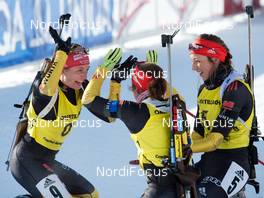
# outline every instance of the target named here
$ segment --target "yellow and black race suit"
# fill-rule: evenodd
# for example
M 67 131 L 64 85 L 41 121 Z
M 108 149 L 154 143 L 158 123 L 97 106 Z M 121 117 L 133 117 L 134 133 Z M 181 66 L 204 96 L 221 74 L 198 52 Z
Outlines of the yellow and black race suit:
M 193 152 L 204 152 L 200 161 L 196 164 L 201 170 L 201 177 L 198 186 L 203 192 L 202 197 L 228 197 L 221 187 L 221 182 L 233 161 L 242 167 L 249 175 L 250 168 L 249 163 L 248 149 L 251 127 L 254 114 L 254 103 L 252 91 L 242 78 L 227 79 L 231 76 L 235 74 L 232 70 L 219 85 L 208 88 L 204 83 L 200 88 L 197 103 L 198 103 L 197 116 L 194 126 L 194 131 L 192 135 L 193 144 L 192 147 Z M 229 82 L 228 86 L 224 86 L 226 82 Z
M 77 121 L 81 110 L 81 98 L 83 93 L 82 89 L 78 90 L 74 90 L 65 86 L 59 79 L 67 57 L 65 53 L 61 51 L 57 51 L 55 59 L 51 69 L 43 79 L 36 79 L 33 86 L 33 94 L 27 114 L 29 122 L 28 125 L 28 132 L 16 146 L 14 149 L 10 165 L 12 174 L 19 183 L 34 197 L 43 197 L 35 185 L 41 180 L 51 174 L 56 174 L 63 183 L 70 194 L 85 198 L 98 197 L 98 193 L 92 184 L 78 173 L 69 167 L 55 160 L 55 155 L 60 149 L 65 139 L 69 134 L 71 130 L 73 122 Z M 58 89 L 58 96 L 54 106 L 42 119 L 38 118 L 38 114 L 44 109 L 51 99 L 56 89 Z M 82 85 L 84 89 L 88 83 L 86 79 Z
M 143 169 L 148 171 L 147 179 L 148 183 L 148 187 L 144 193 L 144 197 L 155 197 L 160 196 L 168 198 L 172 198 L 176 197 L 176 184 L 177 182 L 175 176 L 165 171 L 162 159 L 163 159 L 169 156 L 170 130 L 168 123 L 169 123 L 169 106 L 167 100 L 161 101 L 149 98 L 145 99 L 142 103 L 138 103 L 119 99 L 120 83 L 111 80 L 110 89 L 110 93 L 117 96 L 111 100 L 100 97 L 100 90 L 106 75 L 102 75 L 107 71 L 101 67 L 97 70 L 85 91 L 82 100 L 83 104 L 91 111 L 101 116 L 108 117 L 118 118 L 123 121 L 126 126 L 129 130 L 132 139 L 138 150 L 138 157 L 140 165 Z M 177 90 L 174 90 L 174 94 L 176 94 Z

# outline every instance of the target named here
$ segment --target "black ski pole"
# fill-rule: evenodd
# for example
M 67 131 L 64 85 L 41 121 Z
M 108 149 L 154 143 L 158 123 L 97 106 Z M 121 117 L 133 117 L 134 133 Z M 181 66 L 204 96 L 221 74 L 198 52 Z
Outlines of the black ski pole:
M 254 91 L 254 67 L 252 64 L 252 45 L 251 38 L 252 40 L 251 31 L 251 19 L 254 18 L 254 10 L 252 5 L 248 5 L 245 7 L 246 13 L 248 16 L 248 59 L 248 63 L 246 66 L 247 82 L 249 85 L 252 91 L 254 99 L 254 116 L 252 125 L 251 134 L 251 135 L 255 136 L 252 138 L 256 141 L 258 141 L 261 133 L 258 129 L 258 125 L 256 113 L 256 109 Z M 262 136 L 263 140 L 264 140 L 264 139 Z
M 248 50 L 249 48 L 248 55 L 248 59 L 249 57 L 247 68 L 248 73 L 247 71 L 248 77 L 247 75 L 248 81 L 248 82 L 251 88 L 253 93 L 254 93 L 254 68 L 252 64 L 252 55 L 251 38 L 251 19 L 254 18 L 254 14 L 253 7 L 249 5 L 245 7 L 248 18 Z
M 254 91 L 254 68 L 252 64 L 252 47 L 251 38 L 252 40 L 251 33 L 251 19 L 254 18 L 254 10 L 252 5 L 247 5 L 245 8 L 246 13 L 248 16 L 248 59 L 249 57 L 248 63 L 246 66 L 246 80 L 250 87 L 252 91 L 254 104 L 254 115 L 250 132 L 249 152 L 257 153 L 256 147 L 253 145 L 254 141 L 259 141 L 259 136 L 260 134 L 258 129 L 258 125 L 256 113 L 256 109 Z M 247 183 L 255 188 L 255 191 L 258 195 L 260 189 L 259 182 L 255 181 L 256 177 L 256 173 L 255 166 L 259 161 L 255 159 L 251 159 L 253 158 L 250 154 L 249 162 L 250 160 L 250 175 L 249 179 Z

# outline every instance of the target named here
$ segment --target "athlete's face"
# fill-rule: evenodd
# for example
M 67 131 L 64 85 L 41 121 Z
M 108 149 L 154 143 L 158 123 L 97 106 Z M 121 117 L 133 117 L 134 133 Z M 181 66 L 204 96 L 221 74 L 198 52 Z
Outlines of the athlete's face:
M 216 67 L 214 63 L 210 62 L 206 56 L 195 54 L 190 54 L 190 56 L 192 63 L 192 70 L 196 71 L 204 81 L 208 79 L 209 79 L 210 75 L 215 71 Z
M 80 89 L 82 84 L 87 77 L 88 65 L 84 65 L 86 66 L 77 66 L 70 68 L 64 69 L 62 73 L 61 78 L 60 78 L 63 83 L 70 88 L 77 90 Z

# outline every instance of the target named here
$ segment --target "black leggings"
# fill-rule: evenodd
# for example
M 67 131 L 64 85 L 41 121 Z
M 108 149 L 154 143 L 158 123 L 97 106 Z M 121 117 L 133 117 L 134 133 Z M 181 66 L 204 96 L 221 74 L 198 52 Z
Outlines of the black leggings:
M 94 193 L 95 189 L 93 185 L 83 177 L 75 171 L 67 166 L 55 160 L 55 155 L 49 155 L 43 156 L 43 153 L 36 151 L 36 148 L 33 148 L 27 145 L 27 143 L 22 139 L 18 145 L 14 149 L 10 165 L 12 174 L 15 179 L 35 198 L 41 198 L 42 196 L 36 187 L 36 184 L 41 180 L 51 174 L 56 174 L 59 178 L 64 184 L 69 193 L 73 195 L 85 194 L 89 194 Z
M 250 168 L 248 158 L 248 153 L 247 148 L 240 148 L 242 149 L 219 150 L 214 151 L 203 154 L 200 161 L 196 165 L 201 171 L 201 176 L 197 184 L 198 190 L 201 198 L 228 198 L 226 193 L 221 186 L 221 183 L 229 168 L 232 162 L 236 162 L 238 164 L 249 174 Z

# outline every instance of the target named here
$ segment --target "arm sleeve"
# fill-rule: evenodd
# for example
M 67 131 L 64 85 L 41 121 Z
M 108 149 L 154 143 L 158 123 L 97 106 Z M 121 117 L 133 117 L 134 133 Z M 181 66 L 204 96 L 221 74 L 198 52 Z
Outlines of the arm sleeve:
M 101 89 L 103 82 L 106 77 L 107 73 L 107 70 L 104 68 L 99 68 L 101 67 L 97 68 L 95 72 L 92 77 L 92 78 L 89 83 L 86 87 L 82 97 L 82 104 L 85 105 L 90 103 L 98 96 L 100 96 Z
M 220 133 L 226 138 L 233 127 L 238 117 L 242 118 L 243 120 L 247 120 L 249 117 L 252 111 L 253 105 L 253 99 L 251 94 L 249 91 L 242 82 L 238 81 L 235 81 L 229 85 L 225 91 L 223 96 L 222 103 L 222 107 L 218 116 L 216 120 L 216 123 L 212 130 L 212 132 Z
M 65 52 L 58 50 L 56 53 L 54 61 L 53 61 L 51 66 L 46 74 L 42 80 L 40 86 L 39 85 L 40 92 L 44 95 L 51 96 L 56 92 L 54 91 L 58 88 L 58 84 L 62 71 L 67 59 L 67 55 Z
M 109 95 L 108 99 L 111 100 L 120 100 L 120 93 L 121 87 L 120 83 L 117 82 L 113 80 L 111 80 L 110 83 L 110 88 Z
M 203 139 L 203 136 L 202 136 L 198 133 L 195 131 L 193 131 L 191 135 L 192 142 L 193 141 L 195 141 Z
M 100 92 L 103 81 L 106 75 L 99 75 L 101 74 L 105 74 L 106 70 L 99 68 L 93 76 L 91 80 L 85 90 L 82 99 L 82 103 L 94 114 L 101 119 L 105 121 L 110 122 L 109 117 L 113 118 L 117 118 L 121 119 L 132 133 L 140 131 L 144 127 L 146 123 L 149 118 L 149 112 L 146 104 L 140 104 L 128 101 L 124 101 L 118 100 L 119 98 L 120 85 L 118 85 L 114 82 L 111 83 L 110 92 L 110 100 L 100 97 Z
M 101 119 L 104 118 L 118 118 L 123 121 L 131 133 L 136 133 L 138 132 L 144 127 L 150 116 L 149 111 L 147 105 L 143 103 L 139 104 L 134 102 L 128 101 L 121 101 L 117 100 L 113 101 L 103 98 L 99 96 L 96 96 L 94 100 L 90 103 L 84 105 L 91 111 L 91 112 Z M 111 112 L 111 103 L 117 103 L 117 108 L 115 112 Z M 108 120 L 104 120 L 108 122 L 110 121 Z
M 109 97 L 107 98 L 111 101 L 115 101 L 120 100 L 120 96 L 121 84 L 113 80 L 111 80 L 110 83 Z M 114 122 L 115 120 L 116 119 L 112 117 L 108 117 L 108 118 L 110 122 Z
M 34 109 L 37 115 L 38 114 L 48 105 L 48 104 L 52 97 L 50 96 L 45 95 L 40 92 L 39 88 L 40 82 L 41 84 L 42 79 L 38 78 L 40 79 L 36 79 L 33 84 L 32 97 L 32 104 Z
M 222 143 L 223 139 L 223 135 L 219 133 L 211 133 L 205 138 L 199 139 L 195 141 L 193 141 L 193 145 L 192 143 L 191 148 L 194 153 L 201 152 L 208 152 L 216 150 L 219 144 L 220 145 Z
M 112 121 L 111 118 L 107 117 L 103 111 L 106 107 L 107 101 L 106 103 L 107 100 L 101 97 L 100 96 L 101 89 L 103 82 L 106 77 L 107 73 L 107 70 L 104 68 L 100 68 L 100 67 L 96 69 L 96 70 L 92 77 L 92 78 L 88 84 L 85 88 L 82 98 L 82 104 L 92 113 L 97 117 L 102 120 L 106 122 L 110 122 Z

